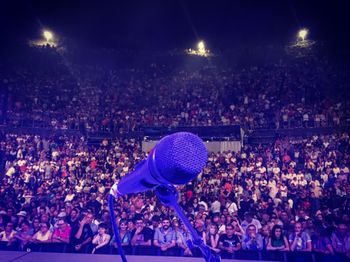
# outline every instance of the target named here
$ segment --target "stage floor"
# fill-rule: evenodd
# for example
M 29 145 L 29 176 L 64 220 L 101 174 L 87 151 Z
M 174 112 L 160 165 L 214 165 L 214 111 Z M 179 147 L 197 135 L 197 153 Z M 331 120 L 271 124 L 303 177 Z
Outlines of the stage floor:
M 3 262 L 75 262 L 79 261 L 84 262 L 113 262 L 122 261 L 118 255 L 100 255 L 82 254 L 60 253 L 45 253 L 33 252 L 25 253 L 27 252 L 5 251 L 0 251 L 0 261 Z M 203 258 L 174 257 L 157 256 L 127 256 L 128 262 L 140 262 L 138 261 L 147 262 L 147 261 L 154 262 L 164 262 L 162 261 L 171 262 L 195 262 L 204 261 Z M 258 262 L 253 260 L 231 260 L 223 259 L 222 262 L 236 262 L 241 261 Z

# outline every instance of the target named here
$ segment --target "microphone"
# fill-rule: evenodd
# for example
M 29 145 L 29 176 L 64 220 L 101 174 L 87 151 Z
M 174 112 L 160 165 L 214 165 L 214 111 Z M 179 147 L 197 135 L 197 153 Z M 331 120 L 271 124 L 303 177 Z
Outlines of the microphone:
M 197 136 L 188 132 L 179 132 L 164 137 L 158 142 L 149 155 L 147 159 L 142 161 L 136 165 L 135 170 L 128 174 L 120 180 L 118 184 L 114 184 L 109 193 L 115 197 L 127 194 L 143 192 L 154 188 L 160 185 L 177 184 L 184 184 L 188 182 L 198 175 L 202 170 L 206 163 L 208 155 L 206 148 L 202 140 Z

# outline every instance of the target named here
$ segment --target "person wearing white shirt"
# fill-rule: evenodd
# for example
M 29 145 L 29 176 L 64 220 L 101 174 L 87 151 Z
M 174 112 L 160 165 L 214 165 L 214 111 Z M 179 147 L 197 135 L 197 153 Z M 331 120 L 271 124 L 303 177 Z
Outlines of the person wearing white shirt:
M 208 209 L 208 204 L 206 203 L 204 198 L 201 198 L 201 201 L 197 204 L 204 206 L 205 211 L 209 210 Z
M 279 191 L 281 194 L 282 199 L 283 197 L 287 197 L 288 193 L 288 189 L 286 185 L 285 184 L 281 184 L 279 188 Z
M 274 166 L 276 167 L 273 167 L 272 172 L 276 175 L 280 173 L 280 168 L 278 166 Z
M 93 248 L 92 254 L 97 253 L 103 253 L 102 249 L 103 251 L 107 246 L 108 248 L 108 244 L 111 238 L 111 236 L 105 232 L 107 232 L 107 225 L 103 223 L 100 223 L 98 227 L 98 234 L 93 238 L 92 243 L 94 246 L 94 250 Z
M 41 223 L 40 228 L 40 230 L 34 234 L 33 238 L 32 236 L 32 241 L 36 243 L 40 243 L 51 242 L 51 239 L 52 233 L 50 230 L 50 225 L 47 221 L 46 223 Z
M 214 203 L 213 201 L 210 208 L 210 209 L 212 213 L 220 213 L 221 203 L 217 200 L 219 199 L 215 199 Z
M 232 201 L 231 203 L 231 200 L 228 200 L 226 204 L 226 208 L 227 208 L 230 215 L 236 214 L 236 213 L 238 210 L 237 204 L 234 202 Z
M 244 219 L 241 225 L 244 231 L 246 231 L 247 227 L 250 225 L 254 225 L 256 229 L 257 234 L 258 232 L 262 227 L 261 223 L 256 219 L 254 219 L 251 213 L 247 212 L 244 215 Z
M 0 241 L 4 242 L 8 242 L 14 239 L 14 237 L 17 232 L 14 230 L 13 229 L 14 226 L 12 222 L 7 222 L 5 226 L 5 230 L 1 232 L 0 233 Z

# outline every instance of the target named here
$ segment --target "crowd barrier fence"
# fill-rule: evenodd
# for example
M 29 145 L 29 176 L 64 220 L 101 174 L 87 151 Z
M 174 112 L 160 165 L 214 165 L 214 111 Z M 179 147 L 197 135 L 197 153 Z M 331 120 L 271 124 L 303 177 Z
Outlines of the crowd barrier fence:
M 342 254 L 329 255 L 316 252 L 291 252 L 269 251 L 249 251 L 239 250 L 231 254 L 225 253 L 221 253 L 221 257 L 225 259 L 246 260 L 269 261 L 298 262 L 348 262 L 350 259 Z M 7 242 L 0 242 L 0 250 L 7 251 L 17 251 L 40 252 L 69 253 L 77 253 L 71 245 L 58 243 L 32 243 L 27 245 L 22 249 L 17 242 L 8 247 Z M 126 255 L 158 256 L 176 256 L 180 257 L 184 256 L 183 249 L 178 247 L 175 247 L 165 252 L 156 247 L 140 246 L 124 246 L 123 249 Z M 112 246 L 108 245 L 96 251 L 95 254 L 103 254 L 118 255 L 118 249 Z M 84 249 L 79 251 L 79 253 L 91 253 L 93 248 L 91 245 L 87 245 Z M 201 253 L 197 248 L 192 251 L 194 257 L 201 257 Z

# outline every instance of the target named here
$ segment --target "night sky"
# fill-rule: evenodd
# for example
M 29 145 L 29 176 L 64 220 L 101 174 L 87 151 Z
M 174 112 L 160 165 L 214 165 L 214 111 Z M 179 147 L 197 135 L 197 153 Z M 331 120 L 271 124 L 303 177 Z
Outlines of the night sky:
M 309 28 L 311 38 L 333 44 L 346 46 L 350 43 L 349 39 L 350 1 L 344 0 L 311 1 L 307 0 L 280 0 L 276 1 L 268 0 L 193 1 L 185 0 L 151 0 L 135 1 L 127 0 L 121 1 L 99 0 L 0 0 L 0 17 L 2 45 L 24 42 L 25 40 L 40 37 L 41 30 L 45 27 L 60 35 L 74 40 L 77 44 L 92 47 L 121 48 L 160 48 L 168 49 L 189 47 L 199 39 L 203 39 L 213 48 L 225 48 L 237 45 L 258 45 L 262 43 L 286 43 L 292 41 L 298 29 L 305 27 Z

